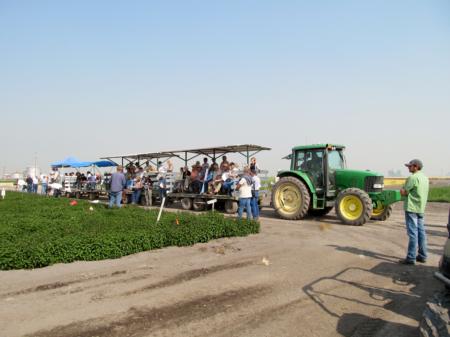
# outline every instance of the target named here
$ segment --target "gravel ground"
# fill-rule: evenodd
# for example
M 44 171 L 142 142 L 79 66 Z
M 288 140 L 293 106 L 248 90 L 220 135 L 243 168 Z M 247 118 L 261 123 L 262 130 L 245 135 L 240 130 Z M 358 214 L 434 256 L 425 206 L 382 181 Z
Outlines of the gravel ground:
M 141 253 L 114 260 L 60 264 L 36 270 L 0 271 L 0 337 L 28 336 L 80 337 L 95 336 L 234 336 L 418 336 L 418 327 L 427 298 L 443 286 L 433 278 L 447 233 L 448 204 L 429 203 L 426 218 L 430 257 L 428 263 L 411 266 L 398 265 L 397 260 L 405 256 L 407 242 L 401 205 L 396 205 L 391 220 L 384 222 L 371 222 L 361 227 L 346 226 L 339 223 L 333 213 L 321 219 L 310 218 L 302 221 L 289 221 L 278 219 L 270 208 L 263 208 L 260 234 L 239 238 L 222 239 L 187 247 L 173 247 Z

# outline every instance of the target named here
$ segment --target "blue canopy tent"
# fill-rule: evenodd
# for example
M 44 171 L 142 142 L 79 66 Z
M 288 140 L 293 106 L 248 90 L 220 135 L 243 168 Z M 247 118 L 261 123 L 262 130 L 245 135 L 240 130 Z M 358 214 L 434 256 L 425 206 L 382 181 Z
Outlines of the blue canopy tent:
M 52 168 L 62 168 L 67 167 L 78 168 L 94 166 L 99 167 L 108 167 L 117 166 L 117 164 L 113 162 L 106 160 L 88 162 L 86 161 L 81 161 L 74 157 L 68 157 L 64 159 L 64 160 L 52 163 L 51 164 Z
M 92 165 L 98 167 L 110 167 L 117 166 L 117 164 L 111 161 L 106 160 L 102 160 L 100 161 L 92 162 Z
M 87 167 L 92 165 L 91 162 L 85 162 L 81 161 L 74 157 L 70 156 L 64 159 L 64 160 L 51 163 L 51 167 L 54 168 L 58 168 L 71 167 L 76 168 L 83 167 Z

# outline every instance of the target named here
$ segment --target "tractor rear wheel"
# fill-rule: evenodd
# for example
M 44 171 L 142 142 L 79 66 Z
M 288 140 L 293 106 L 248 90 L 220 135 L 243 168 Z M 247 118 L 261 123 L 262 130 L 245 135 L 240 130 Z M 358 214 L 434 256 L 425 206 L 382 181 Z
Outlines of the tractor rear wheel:
M 350 225 L 360 226 L 367 222 L 370 218 L 372 214 L 373 207 L 372 202 L 368 194 L 362 190 L 357 188 L 348 188 L 339 193 L 335 203 L 335 207 L 338 218 L 344 223 Z
M 311 209 L 308 211 L 308 215 L 314 216 L 317 217 L 324 216 L 328 214 L 333 208 L 334 207 L 326 207 L 323 209 Z
M 377 206 L 374 208 L 373 209 L 371 217 L 372 220 L 383 221 L 387 220 L 391 215 L 392 213 L 392 205 L 390 205 L 386 206 L 381 203 L 377 203 Z
M 310 203 L 310 197 L 308 189 L 300 179 L 289 176 L 280 178 L 278 182 L 274 186 L 272 192 L 272 204 L 280 218 L 291 220 L 302 219 L 307 214 Z

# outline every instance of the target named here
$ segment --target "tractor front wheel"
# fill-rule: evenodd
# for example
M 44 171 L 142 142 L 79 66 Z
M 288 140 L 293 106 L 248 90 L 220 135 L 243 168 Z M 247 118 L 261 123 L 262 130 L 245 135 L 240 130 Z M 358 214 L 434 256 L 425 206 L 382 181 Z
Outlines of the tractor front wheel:
M 280 178 L 278 182 L 274 186 L 272 192 L 272 204 L 280 218 L 291 220 L 302 219 L 307 214 L 310 203 L 310 197 L 308 189 L 300 179 L 289 176 Z
M 339 193 L 335 203 L 335 207 L 338 218 L 344 223 L 350 225 L 360 226 L 367 222 L 370 218 L 372 214 L 373 207 L 372 202 L 368 194 L 362 190 L 355 188 L 348 188 Z
M 392 213 L 392 205 L 390 205 L 386 206 L 381 203 L 378 202 L 374 208 L 373 209 L 371 217 L 372 220 L 383 221 L 387 220 L 391 215 Z

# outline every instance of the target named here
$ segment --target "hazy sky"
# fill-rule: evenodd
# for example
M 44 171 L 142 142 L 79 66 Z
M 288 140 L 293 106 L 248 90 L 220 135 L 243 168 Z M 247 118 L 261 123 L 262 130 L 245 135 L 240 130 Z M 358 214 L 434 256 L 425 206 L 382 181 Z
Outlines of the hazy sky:
M 249 143 L 273 147 L 271 151 L 258 156 L 260 165 L 274 171 L 288 166 L 288 162 L 280 159 L 295 145 L 320 142 L 334 142 L 346 145 L 349 167 L 386 172 L 390 169 L 400 169 L 406 174 L 403 163 L 417 156 L 424 161 L 426 174 L 435 175 L 450 174 L 450 0 L 356 1 L 245 1 L 0 1 L 0 169 L 9 172 L 33 164 L 35 153 L 43 170 L 52 162 L 73 154 L 83 160 L 93 160 L 106 155 Z

